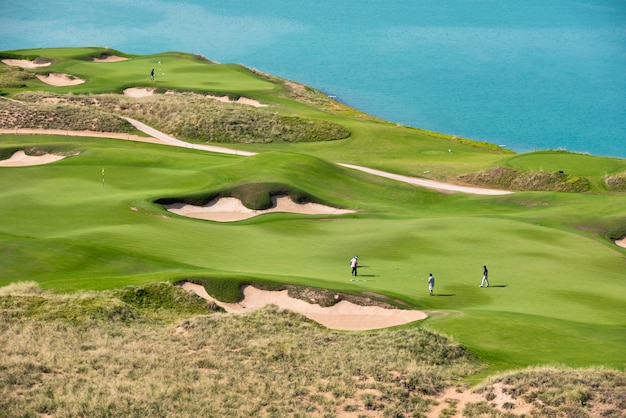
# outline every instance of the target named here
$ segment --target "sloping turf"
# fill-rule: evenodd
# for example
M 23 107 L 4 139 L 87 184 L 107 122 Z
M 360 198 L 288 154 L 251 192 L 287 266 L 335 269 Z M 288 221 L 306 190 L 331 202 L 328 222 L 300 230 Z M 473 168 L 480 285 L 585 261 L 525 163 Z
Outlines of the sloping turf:
M 48 150 L 71 149 L 82 153 L 51 165 L 0 169 L 0 285 L 22 280 L 34 280 L 47 287 L 65 291 L 115 288 L 130 284 L 189 278 L 228 278 L 237 281 L 271 281 L 325 287 L 348 292 L 373 291 L 395 297 L 416 308 L 430 310 L 432 317 L 420 325 L 445 332 L 500 368 L 556 362 L 576 366 L 597 365 L 626 366 L 626 252 L 607 239 L 626 224 L 625 195 L 603 193 L 575 194 L 535 192 L 493 197 L 443 194 L 341 168 L 331 162 L 377 163 L 378 168 L 392 169 L 397 156 L 398 172 L 409 173 L 422 166 L 458 172 L 457 157 L 463 167 L 484 168 L 503 160 L 518 168 L 539 169 L 557 164 L 543 153 L 501 156 L 473 147 L 445 141 L 446 152 L 426 152 L 440 140 L 375 123 L 345 119 L 344 124 L 355 129 L 351 139 L 332 143 L 248 147 L 269 152 L 253 157 L 230 156 L 179 148 L 109 139 L 0 135 L 0 149 L 20 149 L 34 146 Z M 229 224 L 189 219 L 170 214 L 153 201 L 160 198 L 218 191 L 240 184 L 261 182 L 288 184 L 325 203 L 355 209 L 358 213 L 339 217 L 273 214 Z M 169 80 L 183 88 L 209 88 L 197 80 L 210 78 L 213 85 L 234 92 L 280 90 L 268 82 L 231 68 L 196 62 L 185 56 L 176 68 L 179 74 L 197 74 L 198 79 L 182 77 Z M 141 59 L 151 64 L 159 55 L 109 65 L 116 71 L 91 70 L 93 63 L 75 62 L 77 72 L 105 82 L 130 73 L 129 87 L 143 77 Z M 567 170 L 600 177 L 609 166 L 614 172 L 624 168 L 623 160 L 576 156 L 567 158 Z M 359 280 L 351 282 L 348 260 L 357 253 L 361 262 Z M 483 263 L 489 265 L 491 288 L 479 289 Z M 435 297 L 428 296 L 426 279 L 431 271 L 436 278 Z M 367 153 L 363 147 L 377 140 L 381 153 Z M 370 132 L 386 132 L 386 137 L 376 137 Z M 406 157 L 411 144 L 418 150 Z M 73 70 L 69 62 L 62 69 Z M 219 71 L 227 78 L 220 82 Z M 319 111 L 308 109 L 319 118 Z

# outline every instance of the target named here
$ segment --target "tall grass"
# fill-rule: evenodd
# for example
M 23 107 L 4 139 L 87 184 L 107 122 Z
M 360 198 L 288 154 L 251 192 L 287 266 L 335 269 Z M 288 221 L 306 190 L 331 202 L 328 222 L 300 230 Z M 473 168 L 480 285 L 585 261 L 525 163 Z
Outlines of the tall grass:
M 467 405 L 463 411 L 466 416 L 503 416 L 491 401 L 503 394 L 514 402 L 519 399 L 534 407 L 531 416 L 552 417 L 609 417 L 622 418 L 626 409 L 626 374 L 615 370 L 597 369 L 579 369 L 575 370 L 559 367 L 537 367 L 507 373 L 490 378 L 474 390 L 478 393 L 484 394 L 487 400 Z
M 47 292 L 36 292 L 39 299 L 37 312 L 33 311 L 28 296 L 10 295 L 12 291 L 3 291 L 0 297 L 0 314 L 3 318 L 0 328 L 0 409 L 9 417 L 49 414 L 56 417 L 79 416 L 206 416 L 210 417 L 289 416 L 339 416 L 347 410 L 364 414 L 374 410 L 389 416 L 421 416 L 432 402 L 429 397 L 461 378 L 480 369 L 480 365 L 466 350 L 442 336 L 417 328 L 365 333 L 344 333 L 330 331 L 300 316 L 270 307 L 252 314 L 238 316 L 215 313 L 189 317 L 195 305 L 182 290 L 171 287 L 142 289 L 149 293 L 177 295 L 178 302 L 159 305 L 158 298 L 124 300 L 141 289 L 101 294 L 98 304 L 124 305 L 137 316 L 121 318 L 85 308 L 80 311 L 81 320 L 56 315 L 57 306 L 65 305 L 65 310 L 75 311 L 76 306 L 85 307 L 84 296 L 55 295 Z M 150 315 L 141 314 L 141 309 L 151 311 Z
M 100 132 L 119 132 L 126 133 L 135 132 L 134 127 L 124 119 L 107 112 L 73 106 L 50 103 L 37 104 L 29 103 L 19 103 L 15 101 L 0 100 L 0 128 L 12 129 L 17 128 L 31 128 L 65 130 L 86 130 Z
M 20 99 L 34 103 L 40 103 L 51 100 L 78 108 L 74 111 L 89 112 L 83 108 L 96 106 L 98 110 L 103 110 L 139 119 L 155 127 L 178 137 L 198 142 L 213 143 L 251 143 L 327 141 L 346 138 L 351 134 L 339 124 L 323 120 L 306 119 L 296 116 L 283 116 L 271 111 L 244 105 L 219 102 L 196 94 L 156 95 L 139 100 L 118 95 L 79 96 L 69 95 L 60 96 L 41 92 L 31 93 L 17 95 Z

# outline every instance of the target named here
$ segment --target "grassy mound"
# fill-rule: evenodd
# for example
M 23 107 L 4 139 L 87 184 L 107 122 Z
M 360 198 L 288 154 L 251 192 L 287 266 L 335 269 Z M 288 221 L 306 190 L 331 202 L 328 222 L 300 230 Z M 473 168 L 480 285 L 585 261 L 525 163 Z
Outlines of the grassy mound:
M 291 185 L 271 183 L 245 183 L 247 184 L 236 185 L 228 189 L 202 194 L 198 194 L 176 197 L 161 198 L 154 201 L 155 203 L 164 205 L 165 204 L 181 203 L 198 206 L 202 206 L 207 204 L 216 198 L 229 197 L 234 197 L 242 201 L 243 205 L 250 209 L 259 210 L 269 209 L 272 205 L 272 197 L 286 195 L 290 196 L 294 202 L 302 204 L 310 202 L 321 203 L 318 199 L 302 191 Z
M 30 305 L 29 296 L 2 292 L 0 314 L 4 319 L 0 325 L 0 369 L 0 408 L 9 416 L 43 414 L 63 416 L 152 416 L 156 415 L 197 416 L 304 416 L 374 411 L 415 415 L 423 413 L 433 401 L 429 397 L 464 376 L 477 371 L 481 366 L 472 355 L 455 343 L 437 334 L 419 329 L 387 331 L 372 333 L 345 333 L 329 331 L 298 315 L 269 308 L 242 316 L 213 314 L 184 319 L 180 315 L 202 307 L 187 301 L 180 302 L 179 292 L 160 284 L 156 287 L 116 291 L 108 295 L 125 298 L 145 291 L 154 296 L 148 304 L 143 296 L 129 298 L 135 309 L 150 309 L 154 315 L 151 322 L 132 318 L 127 321 L 91 320 L 88 326 L 56 316 L 56 305 L 74 306 L 83 299 L 82 295 L 57 295 L 46 292 L 36 292 L 44 300 L 37 315 L 8 315 L 14 305 Z M 178 294 L 178 303 L 172 304 L 172 294 Z M 178 323 L 163 326 L 175 317 Z
M 4 100 L 0 100 L 0 128 L 12 129 L 21 128 L 53 129 L 60 130 L 84 130 L 100 132 L 117 132 L 128 133 L 135 132 L 135 128 L 122 118 L 107 112 L 61 104 L 54 101 L 40 104 L 26 103 Z
M 484 365 L 460 345 L 436 333 L 418 327 L 354 333 L 332 332 L 301 316 L 270 307 L 245 315 L 226 315 L 208 310 L 201 299 L 167 283 L 130 287 L 104 292 L 61 294 L 43 290 L 33 282 L 21 282 L 0 289 L 0 399 L 0 408 L 6 416 L 169 416 L 344 416 L 423 417 L 442 403 L 449 404 L 441 414 L 460 412 L 465 416 L 511 416 L 521 401 L 530 416 L 595 416 L 620 417 L 625 407 L 626 373 L 602 369 L 530 368 L 493 376 L 470 391 L 477 398 L 458 407 L 442 391 L 455 385 L 458 393 L 470 393 L 464 380 L 483 370 Z M 130 313 L 122 317 L 102 308 L 125 306 Z M 60 311 L 75 312 L 75 317 L 59 315 Z
M 619 173 L 612 175 L 606 175 L 604 181 L 606 188 L 611 191 L 626 192 L 626 172 Z
M 529 405 L 532 416 L 556 417 L 560 416 L 575 417 L 623 417 L 623 413 L 626 409 L 626 374 L 618 371 L 601 369 L 576 370 L 552 367 L 538 367 L 512 372 L 492 377 L 485 383 L 476 388 L 475 392 L 485 395 L 485 400 L 467 405 L 463 411 L 464 416 L 501 416 L 501 410 L 513 409 L 516 402 L 520 400 Z M 511 399 L 498 406 L 496 400 L 503 397 Z
M 33 103 L 44 103 L 52 101 L 63 104 L 76 112 L 89 113 L 89 108 L 97 108 L 95 115 L 105 111 L 138 119 L 179 138 L 202 143 L 240 143 L 307 142 L 330 141 L 349 137 L 350 133 L 339 124 L 322 120 L 307 119 L 296 116 L 283 116 L 273 112 L 244 105 L 215 101 L 197 94 L 155 95 L 139 100 L 118 95 L 55 95 L 39 92 L 21 94 L 16 98 Z M 72 126 L 71 118 L 67 123 Z
M 590 190 L 589 181 L 583 177 L 571 175 L 561 172 L 521 172 L 511 168 L 503 167 L 498 167 L 473 174 L 469 174 L 458 176 L 459 181 L 470 184 L 487 187 L 497 187 L 523 191 L 549 191 L 572 192 L 584 192 Z
M 36 80 L 36 76 L 32 72 L 26 71 L 22 68 L 10 66 L 0 66 L 0 88 L 22 88 L 26 87 L 26 82 Z

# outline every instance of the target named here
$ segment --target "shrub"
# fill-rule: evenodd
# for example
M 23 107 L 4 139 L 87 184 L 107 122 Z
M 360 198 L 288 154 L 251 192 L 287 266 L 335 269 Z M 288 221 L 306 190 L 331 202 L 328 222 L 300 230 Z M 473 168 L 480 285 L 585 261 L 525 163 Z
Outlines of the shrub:
M 495 187 L 525 191 L 550 191 L 573 192 L 584 192 L 590 190 L 589 181 L 583 177 L 575 176 L 560 172 L 522 172 L 506 167 L 496 167 L 491 169 L 471 174 L 466 174 L 456 177 L 460 182 L 482 186 L 491 187 Z
M 626 191 L 626 172 L 621 172 L 623 173 L 619 173 L 611 175 L 606 175 L 604 179 L 604 183 L 607 190 L 612 191 Z

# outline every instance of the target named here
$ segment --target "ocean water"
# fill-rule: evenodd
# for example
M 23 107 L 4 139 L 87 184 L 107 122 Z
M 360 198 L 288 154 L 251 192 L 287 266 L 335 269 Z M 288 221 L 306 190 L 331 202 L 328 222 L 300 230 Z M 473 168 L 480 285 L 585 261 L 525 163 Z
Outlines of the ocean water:
M 137 54 L 177 51 L 198 53 L 218 62 L 233 62 L 311 85 L 354 107 L 389 121 L 502 145 L 518 152 L 546 149 L 558 149 L 626 158 L 626 1 L 622 0 L 320 0 L 313 2 L 290 0 L 196 0 L 184 1 L 162 0 L 93 0 L 19 1 L 0 0 L 0 50 L 42 47 L 105 46 Z

